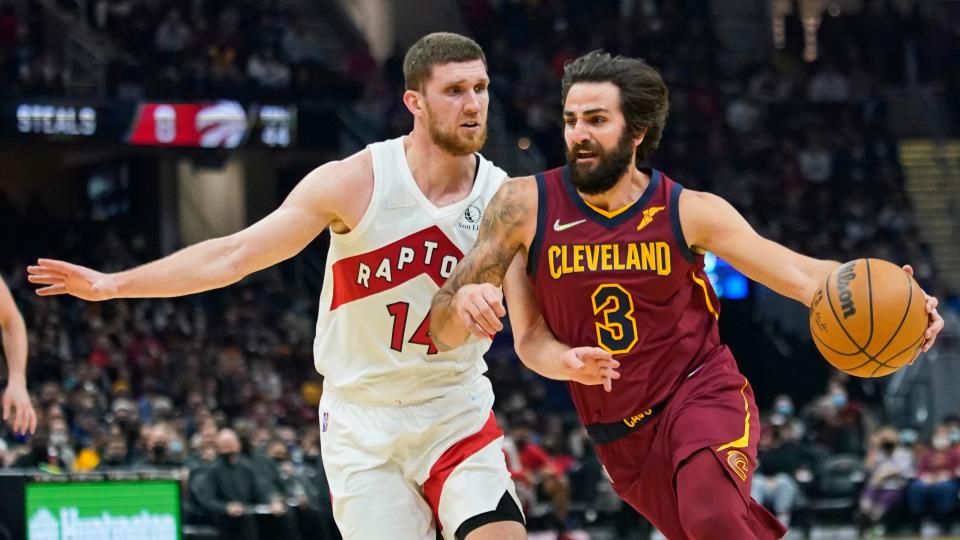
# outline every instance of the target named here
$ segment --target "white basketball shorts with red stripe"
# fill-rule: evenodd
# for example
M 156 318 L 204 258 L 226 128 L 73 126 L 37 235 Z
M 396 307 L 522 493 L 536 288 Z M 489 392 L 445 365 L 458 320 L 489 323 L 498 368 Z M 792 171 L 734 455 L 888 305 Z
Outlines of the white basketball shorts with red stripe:
M 509 493 L 520 507 L 502 450 L 503 436 L 491 411 L 494 398 L 489 380 L 481 375 L 476 380 L 441 397 L 424 403 L 392 407 L 364 405 L 344 400 L 325 388 L 320 404 L 322 458 L 330 487 L 335 520 L 345 540 L 382 540 L 386 538 L 409 540 L 436 540 L 435 527 L 440 526 L 445 540 L 451 540 L 462 523 L 471 517 L 495 510 L 505 493 Z

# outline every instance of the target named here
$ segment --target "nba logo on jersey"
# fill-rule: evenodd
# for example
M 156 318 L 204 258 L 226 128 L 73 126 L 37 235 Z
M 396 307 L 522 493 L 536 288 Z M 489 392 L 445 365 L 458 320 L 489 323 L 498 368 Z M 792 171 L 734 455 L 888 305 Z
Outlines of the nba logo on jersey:
M 325 432 L 327 431 L 329 416 L 329 412 L 323 412 L 321 422 L 321 432 Z

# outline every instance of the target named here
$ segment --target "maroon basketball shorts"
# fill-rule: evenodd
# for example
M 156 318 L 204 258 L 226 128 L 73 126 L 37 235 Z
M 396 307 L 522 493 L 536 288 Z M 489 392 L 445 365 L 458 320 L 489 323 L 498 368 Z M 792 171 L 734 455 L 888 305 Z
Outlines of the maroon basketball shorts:
M 597 445 L 597 452 L 612 481 L 617 494 L 648 519 L 671 540 L 687 539 L 680 522 L 675 484 L 676 473 L 685 460 L 698 451 L 708 449 L 718 461 L 716 482 L 733 482 L 743 500 L 715 500 L 719 512 L 728 506 L 731 513 L 746 506 L 750 527 L 760 539 L 780 538 L 786 530 L 772 515 L 750 497 L 751 482 L 755 466 L 760 424 L 752 390 L 746 379 L 739 371 L 730 350 L 724 347 L 687 378 L 670 398 L 661 412 L 644 425 L 616 441 Z

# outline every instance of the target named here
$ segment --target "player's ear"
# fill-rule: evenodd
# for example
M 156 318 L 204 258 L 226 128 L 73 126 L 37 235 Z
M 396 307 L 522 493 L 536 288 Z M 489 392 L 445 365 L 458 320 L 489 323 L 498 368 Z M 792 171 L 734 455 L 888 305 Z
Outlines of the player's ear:
M 412 90 L 406 90 L 403 95 L 403 102 L 412 115 L 417 116 L 424 114 L 424 102 L 423 104 L 424 96 L 420 92 Z
M 647 130 L 646 126 L 634 135 L 633 139 L 633 143 L 635 148 L 641 144 L 644 140 Z

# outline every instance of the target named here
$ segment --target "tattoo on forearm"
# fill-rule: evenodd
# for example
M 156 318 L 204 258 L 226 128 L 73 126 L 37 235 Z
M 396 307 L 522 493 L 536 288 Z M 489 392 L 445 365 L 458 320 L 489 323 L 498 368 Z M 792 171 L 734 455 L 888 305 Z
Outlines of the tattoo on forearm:
M 487 282 L 498 286 L 502 284 L 505 275 L 516 253 L 521 247 L 519 241 L 512 239 L 514 228 L 522 224 L 529 214 L 530 210 L 524 206 L 521 191 L 522 187 L 515 181 L 508 181 L 497 193 L 485 211 L 476 245 L 457 265 L 453 274 L 434 297 L 432 303 L 431 336 L 437 346 L 442 349 L 448 349 L 437 337 L 452 315 L 451 310 L 456 292 L 464 285 Z
M 508 268 L 520 246 L 516 241 L 510 241 L 511 232 L 526 219 L 529 211 L 522 202 L 519 182 L 509 180 L 497 193 L 487 208 L 482 221 L 476 246 L 458 264 L 453 275 L 442 288 L 452 294 L 465 284 L 478 283 L 489 283 L 500 286 Z

